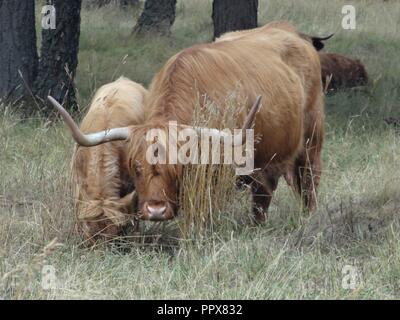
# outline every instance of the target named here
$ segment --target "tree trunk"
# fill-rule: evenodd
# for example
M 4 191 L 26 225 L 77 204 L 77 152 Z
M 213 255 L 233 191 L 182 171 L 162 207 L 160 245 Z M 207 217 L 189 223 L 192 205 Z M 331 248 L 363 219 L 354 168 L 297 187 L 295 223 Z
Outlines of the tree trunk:
M 47 103 L 47 96 L 51 95 L 70 110 L 76 110 L 77 107 L 74 84 L 74 79 L 78 62 L 79 41 L 80 31 L 80 20 L 81 0 L 48 0 L 47 3 L 54 5 L 56 12 L 56 29 L 42 29 L 42 45 L 37 78 L 35 82 L 35 95 L 42 100 L 45 114 L 50 114 L 53 110 Z
M 227 32 L 254 28 L 257 27 L 258 0 L 213 0 L 213 10 L 212 17 L 214 25 L 214 38 L 216 38 Z
M 174 22 L 175 16 L 176 0 L 146 0 L 145 4 L 144 9 L 134 29 L 134 33 L 137 34 L 154 33 L 162 35 L 167 35 L 170 33 L 170 29 Z
M 119 3 L 119 5 L 123 7 L 124 6 L 135 6 L 139 4 L 139 0 L 120 0 Z
M 92 7 L 100 7 L 111 4 L 114 3 L 112 4 L 118 5 L 122 7 L 129 6 L 135 6 L 139 4 L 139 0 L 91 0 L 87 2 L 87 6 Z
M 35 24 L 35 0 L 14 1 L 0 0 L 0 100 L 14 102 L 19 101 L 20 99 L 30 95 L 32 85 L 37 72 L 38 58 L 37 54 Z

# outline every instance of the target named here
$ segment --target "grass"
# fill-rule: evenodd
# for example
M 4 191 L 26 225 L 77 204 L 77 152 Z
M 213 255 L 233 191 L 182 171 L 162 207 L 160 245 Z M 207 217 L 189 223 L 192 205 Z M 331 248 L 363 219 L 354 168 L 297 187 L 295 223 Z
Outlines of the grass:
M 275 19 L 287 19 L 297 24 L 303 31 L 324 34 L 336 31 L 336 35 L 328 44 L 329 51 L 342 53 L 362 59 L 370 75 L 371 83 L 367 89 L 341 92 L 326 98 L 326 139 L 323 156 L 323 174 L 317 210 L 311 217 L 302 213 L 298 201 L 282 181 L 271 205 L 268 222 L 263 226 L 217 221 L 214 231 L 201 241 L 178 240 L 165 247 L 162 236 L 168 234 L 168 226 L 146 226 L 149 239 L 120 248 L 110 247 L 82 248 L 78 237 L 73 231 L 72 201 L 67 183 L 72 144 L 69 134 L 63 125 L 50 125 L 39 119 L 20 120 L 16 111 L 2 105 L 0 124 L 0 299 L 104 299 L 170 299 L 215 299 L 280 299 L 300 298 L 315 299 L 400 299 L 400 146 L 399 135 L 382 120 L 387 117 L 400 117 L 400 38 L 400 4 L 396 1 L 381 2 L 369 0 L 352 1 L 358 13 L 357 30 L 349 31 L 340 29 L 341 8 L 345 1 L 261 0 L 260 5 L 260 24 Z M 170 38 L 132 39 L 130 33 L 138 13 L 110 7 L 83 11 L 81 43 L 78 73 L 76 81 L 82 106 L 86 106 L 95 89 L 123 74 L 147 86 L 154 74 L 172 54 L 195 43 L 208 41 L 212 38 L 211 0 L 178 1 L 177 18 Z M 354 289 L 344 289 L 342 269 L 347 265 L 355 267 L 359 275 Z M 43 289 L 42 282 L 50 277 L 42 274 L 45 265 L 54 266 L 56 274 L 56 285 L 50 290 Z M 248 196 L 232 199 L 232 209 L 248 213 Z

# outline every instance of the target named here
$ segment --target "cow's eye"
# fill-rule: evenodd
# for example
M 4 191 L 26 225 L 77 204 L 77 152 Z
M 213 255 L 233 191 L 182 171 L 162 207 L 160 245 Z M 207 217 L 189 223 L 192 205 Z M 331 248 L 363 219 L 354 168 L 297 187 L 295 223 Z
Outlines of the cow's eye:
M 134 169 L 136 174 L 139 175 L 140 175 L 142 171 L 142 167 L 139 161 L 136 161 L 135 164 Z
M 153 169 L 153 175 L 155 176 L 159 176 L 160 174 L 160 172 L 157 167 L 154 166 Z

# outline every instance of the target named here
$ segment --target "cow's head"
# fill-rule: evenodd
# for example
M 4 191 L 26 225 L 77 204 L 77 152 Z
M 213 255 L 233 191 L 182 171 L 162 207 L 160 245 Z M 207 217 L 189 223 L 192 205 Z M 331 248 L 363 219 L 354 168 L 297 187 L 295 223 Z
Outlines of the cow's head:
M 178 207 L 179 188 L 183 172 L 183 165 L 178 162 L 171 163 L 170 160 L 167 146 L 169 137 L 169 130 L 179 130 L 179 128 L 189 128 L 186 126 L 180 125 L 173 129 L 169 125 L 152 123 L 145 125 L 132 126 L 123 128 L 115 128 L 91 134 L 83 134 L 66 110 L 56 101 L 52 97 L 48 97 L 50 101 L 61 114 L 64 120 L 70 129 L 75 140 L 79 145 L 89 147 L 116 140 L 126 140 L 127 142 L 130 172 L 135 185 L 135 189 L 138 200 L 139 217 L 144 220 L 161 221 L 172 219 L 176 215 Z M 248 114 L 241 129 L 244 130 L 251 129 L 254 124 L 256 114 L 260 107 L 261 96 L 258 96 Z M 216 129 L 188 127 L 198 131 L 203 130 L 209 131 L 209 136 L 217 137 L 221 139 L 227 134 L 224 132 Z M 245 135 L 234 137 L 233 144 L 237 146 L 245 143 Z M 160 163 L 151 159 L 153 155 L 156 159 L 163 155 L 167 161 L 166 163 Z M 156 129 L 160 134 L 149 139 L 149 131 Z
M 119 235 L 124 225 L 126 224 L 130 217 L 130 213 L 132 210 L 132 206 L 136 199 L 136 192 L 134 191 L 121 198 L 116 198 L 95 200 L 81 199 L 76 205 L 76 211 L 78 222 L 78 226 L 81 230 L 89 244 L 94 244 L 97 242 L 107 242 Z
M 167 126 L 150 126 L 145 125 L 133 127 L 127 141 L 129 168 L 135 184 L 135 189 L 138 196 L 138 201 L 139 217 L 144 220 L 161 221 L 172 219 L 176 215 L 178 206 L 178 196 L 180 183 L 182 176 L 182 164 L 168 162 L 168 133 L 170 128 Z M 159 135 L 152 137 L 148 137 L 152 131 L 156 131 Z M 165 156 L 165 161 L 159 160 Z M 169 141 L 173 144 L 177 141 Z

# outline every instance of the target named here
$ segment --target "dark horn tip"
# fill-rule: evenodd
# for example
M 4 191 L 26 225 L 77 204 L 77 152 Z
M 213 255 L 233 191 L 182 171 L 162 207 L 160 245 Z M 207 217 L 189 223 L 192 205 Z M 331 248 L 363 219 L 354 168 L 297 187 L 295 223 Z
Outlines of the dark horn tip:
M 323 41 L 327 40 L 331 38 L 336 34 L 334 33 L 333 33 L 329 35 L 324 37 L 316 37 L 318 36 L 312 37 L 312 38 L 319 41 Z
M 331 34 L 326 37 L 322 39 L 324 40 L 327 40 L 331 38 L 336 34 L 334 33 Z
M 258 95 L 256 99 L 256 104 L 255 102 L 256 106 L 256 108 L 258 111 L 260 107 L 260 103 L 262 99 L 262 96 L 260 95 Z

